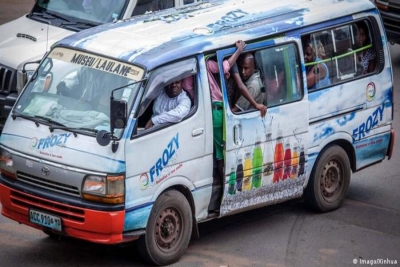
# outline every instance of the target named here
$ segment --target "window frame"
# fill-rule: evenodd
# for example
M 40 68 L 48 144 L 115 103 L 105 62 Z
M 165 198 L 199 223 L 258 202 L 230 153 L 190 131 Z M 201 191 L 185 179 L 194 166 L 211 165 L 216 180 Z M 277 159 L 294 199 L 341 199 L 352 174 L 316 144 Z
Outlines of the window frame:
M 371 16 L 367 16 L 365 17 L 361 17 L 357 19 L 353 19 L 343 22 L 337 23 L 333 23 L 321 28 L 315 26 L 310 30 L 299 32 L 302 49 L 303 51 L 302 58 L 304 61 L 304 40 L 313 34 L 320 33 L 327 31 L 331 31 L 342 27 L 347 26 L 352 30 L 354 26 L 358 23 L 364 21 L 367 25 L 369 33 L 369 38 L 371 43 L 367 48 L 372 48 L 376 54 L 375 59 L 375 68 L 373 71 L 363 74 L 364 73 L 359 74 L 355 73 L 355 75 L 351 77 L 336 80 L 332 80 L 332 75 L 337 75 L 336 73 L 334 74 L 330 73 L 330 84 L 322 87 L 318 88 L 309 89 L 307 85 L 305 85 L 310 93 L 346 83 L 352 81 L 375 75 L 382 71 L 384 63 L 384 57 L 380 56 L 382 44 L 382 40 L 380 40 L 380 31 L 376 27 L 377 23 L 375 17 Z M 338 58 L 336 57 L 342 57 L 346 56 L 346 52 L 345 54 L 336 55 L 321 61 L 322 63 L 333 62 Z M 358 58 L 358 53 L 361 49 L 353 49 L 347 53 L 355 54 Z M 329 71 L 335 70 L 340 66 L 336 65 L 333 69 L 328 67 Z M 356 38 L 355 34 L 353 33 L 352 39 Z
M 298 64 L 297 75 L 298 75 L 297 88 L 298 98 L 288 99 L 281 103 L 273 105 L 268 105 L 265 100 L 266 89 L 264 75 L 259 68 L 256 61 L 256 69 L 259 71 L 263 89 L 264 89 L 263 96 L 263 104 L 270 108 L 295 102 L 300 101 L 304 98 L 304 88 L 302 80 L 303 78 L 303 72 L 301 68 L 301 54 L 302 50 L 299 49 L 299 44 L 294 40 L 278 42 L 276 43 L 274 37 L 271 37 L 266 40 L 259 41 L 252 43 L 248 43 L 245 50 L 241 54 L 250 52 L 254 56 L 257 51 L 272 49 L 292 45 L 294 53 L 294 56 Z M 228 92 L 227 79 L 222 75 L 224 70 L 221 70 L 222 62 L 217 61 L 220 67 L 220 71 L 219 75 L 220 77 L 219 81 L 221 85 L 221 90 L 224 90 L 228 97 Z M 231 107 L 236 103 L 230 103 L 229 110 L 235 116 L 240 116 L 251 113 L 259 112 L 254 106 L 250 109 L 241 111 L 233 112 Z M 230 57 L 236 50 L 236 48 L 232 48 L 232 52 L 224 55 L 222 61 Z M 280 38 L 278 35 L 276 38 Z M 219 52 L 217 50 L 217 55 Z
M 198 107 L 198 91 L 197 78 L 199 74 L 199 68 L 197 56 L 191 56 L 191 57 L 178 60 L 179 61 L 170 62 L 153 69 L 147 73 L 147 80 L 142 86 L 141 96 L 138 98 L 134 108 L 134 117 L 136 121 L 131 135 L 131 139 L 139 137 L 169 127 L 173 125 L 178 124 L 192 116 L 196 111 Z M 139 119 L 146 113 L 150 113 L 150 118 L 153 113 L 152 108 L 154 101 L 159 95 L 165 86 L 169 84 L 174 80 L 186 78 L 191 76 L 193 77 L 193 100 L 190 96 L 189 93 L 187 93 L 192 103 L 189 113 L 179 122 L 172 122 L 156 125 L 148 129 L 141 129 L 139 132 Z M 186 67 L 180 74 L 172 76 L 172 78 L 162 80 L 158 82 L 155 80 L 160 77 L 160 72 L 165 74 L 164 68 L 171 69 L 172 66 L 176 67 L 169 71 L 174 73 L 178 67 L 179 71 L 182 65 Z M 192 65 L 195 69 L 189 70 Z M 194 61 L 191 64 L 190 61 Z M 188 91 L 184 89 L 184 91 Z

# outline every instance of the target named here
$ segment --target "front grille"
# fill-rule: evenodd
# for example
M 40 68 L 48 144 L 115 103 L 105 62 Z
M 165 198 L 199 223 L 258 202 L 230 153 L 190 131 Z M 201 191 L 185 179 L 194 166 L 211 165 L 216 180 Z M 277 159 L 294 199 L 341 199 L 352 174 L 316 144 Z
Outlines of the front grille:
M 385 12 L 381 10 L 381 14 L 384 24 L 386 30 L 400 34 L 400 4 L 392 3 L 394 2 L 389 2 L 388 8 Z
M 399 14 L 400 14 L 400 4 L 394 2 L 394 1 L 390 1 L 392 2 L 389 2 L 388 9 L 389 12 L 393 12 Z
M 14 69 L 0 65 L 0 93 L 7 95 L 11 93 L 12 92 L 16 92 L 16 83 L 17 73 Z
M 385 29 L 388 30 L 400 33 L 400 21 L 397 20 L 389 17 L 383 17 L 382 15 L 382 17 L 384 24 Z
M 81 223 L 85 221 L 85 211 L 82 209 L 59 203 L 52 201 L 47 200 L 34 196 L 22 193 L 12 190 L 11 192 L 10 199 L 13 204 L 27 209 L 32 208 L 53 214 L 60 217 L 64 219 L 68 219 L 73 221 Z
M 42 188 L 56 192 L 70 195 L 80 197 L 79 189 L 76 187 L 57 182 L 42 178 L 24 173 L 19 172 L 18 171 L 17 176 L 18 181 L 28 184 L 35 187 Z

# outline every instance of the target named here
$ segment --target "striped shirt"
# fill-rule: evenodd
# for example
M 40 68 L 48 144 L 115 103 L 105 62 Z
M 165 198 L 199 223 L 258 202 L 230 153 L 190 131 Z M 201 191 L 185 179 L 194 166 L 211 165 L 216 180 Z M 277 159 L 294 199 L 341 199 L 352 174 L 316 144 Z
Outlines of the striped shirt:
M 152 121 L 154 125 L 162 124 L 170 122 L 179 122 L 189 113 L 191 106 L 191 101 L 184 89 L 178 96 L 171 98 L 166 94 L 164 90 L 162 92 L 155 101 L 153 107 L 153 112 Z

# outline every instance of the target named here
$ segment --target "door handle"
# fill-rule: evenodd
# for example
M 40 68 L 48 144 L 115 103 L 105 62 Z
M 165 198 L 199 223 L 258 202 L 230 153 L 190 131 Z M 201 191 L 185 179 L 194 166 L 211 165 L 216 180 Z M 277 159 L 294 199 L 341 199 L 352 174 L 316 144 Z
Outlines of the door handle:
M 242 140 L 242 126 L 240 124 L 236 124 L 238 125 L 235 125 L 233 129 L 234 141 L 235 145 L 240 145 Z
M 196 129 L 192 131 L 192 135 L 193 137 L 201 135 L 204 133 L 204 129 L 202 128 L 198 128 L 200 129 Z

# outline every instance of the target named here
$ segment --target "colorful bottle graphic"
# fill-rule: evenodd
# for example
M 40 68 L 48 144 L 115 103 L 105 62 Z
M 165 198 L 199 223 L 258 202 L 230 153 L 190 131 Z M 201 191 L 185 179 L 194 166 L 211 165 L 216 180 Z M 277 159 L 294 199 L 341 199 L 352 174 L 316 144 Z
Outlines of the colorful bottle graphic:
M 252 165 L 253 169 L 252 184 L 252 188 L 259 188 L 261 187 L 262 179 L 262 175 L 263 157 L 261 145 L 261 137 L 257 136 L 255 145 L 253 153 Z
M 283 137 L 282 130 L 278 129 L 277 141 L 276 142 L 274 156 L 274 170 L 273 183 L 276 183 L 283 179 L 283 166 L 284 154 L 283 141 Z
M 235 189 L 236 181 L 236 167 L 232 165 L 231 170 L 228 183 L 228 194 L 233 195 L 236 193 L 236 187 Z
M 305 169 L 305 157 L 304 146 L 302 143 L 300 146 L 300 152 L 299 165 L 299 169 L 298 176 L 302 175 L 303 173 L 304 175 Z
M 284 162 L 284 171 L 282 179 L 284 180 L 290 178 L 291 168 L 291 160 L 292 156 L 291 153 L 290 140 L 291 139 L 287 138 L 285 144 Z
M 272 141 L 272 137 L 271 128 L 269 128 L 269 132 L 267 132 L 266 137 L 266 142 L 264 147 L 263 156 L 263 176 L 262 181 L 263 185 L 269 184 L 273 181 L 271 181 L 273 172 L 273 167 L 274 151 Z
M 298 170 L 299 164 L 299 157 L 298 148 L 298 144 L 299 143 L 295 142 L 293 148 L 291 164 L 291 171 L 290 178 L 293 179 L 297 177 Z
M 241 155 L 239 155 L 237 168 L 236 175 L 236 190 L 240 192 L 242 191 L 243 175 L 243 160 Z
M 252 174 L 252 165 L 251 154 L 250 152 L 246 152 L 245 156 L 244 165 L 244 174 L 242 188 L 243 191 L 249 191 L 251 190 L 251 186 L 252 180 L 251 182 Z

